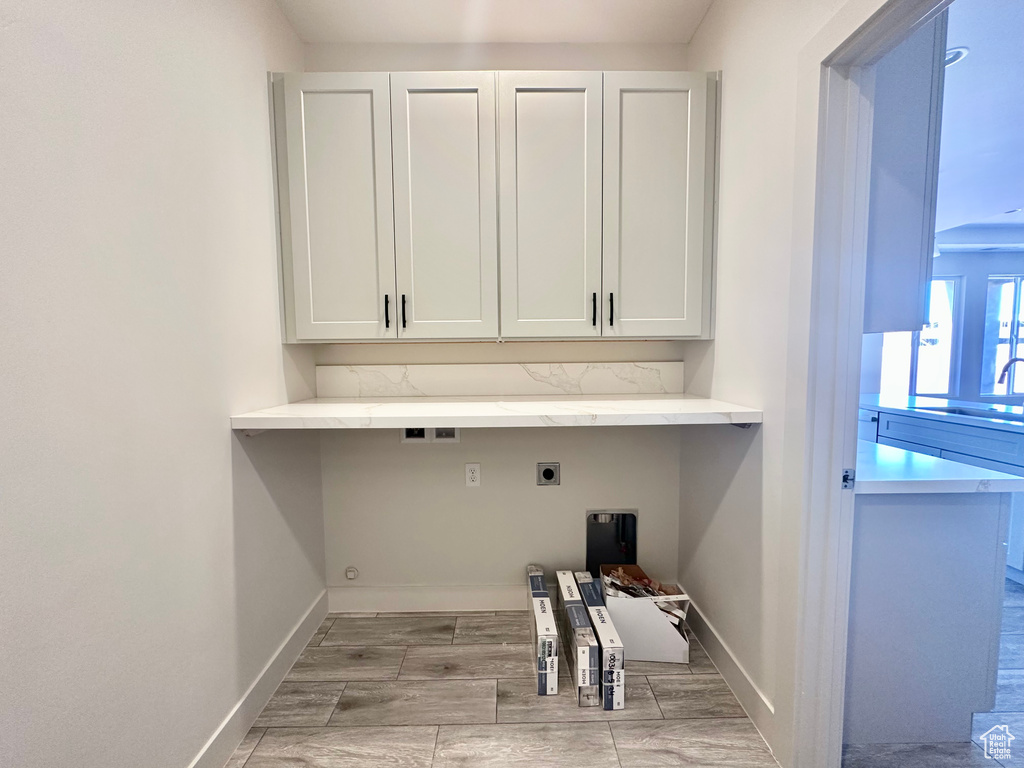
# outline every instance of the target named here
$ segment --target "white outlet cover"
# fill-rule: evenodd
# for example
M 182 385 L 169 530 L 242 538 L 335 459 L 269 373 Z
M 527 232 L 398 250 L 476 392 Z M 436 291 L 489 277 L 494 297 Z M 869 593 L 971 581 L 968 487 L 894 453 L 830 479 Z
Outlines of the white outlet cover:
M 481 484 L 481 465 L 478 463 L 468 463 L 465 465 L 466 477 L 466 487 L 479 487 Z

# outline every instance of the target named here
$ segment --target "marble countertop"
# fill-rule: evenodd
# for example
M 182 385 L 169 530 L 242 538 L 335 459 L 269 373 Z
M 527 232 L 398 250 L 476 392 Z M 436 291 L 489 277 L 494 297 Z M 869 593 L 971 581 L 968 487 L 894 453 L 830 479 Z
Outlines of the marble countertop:
M 1024 478 L 867 441 L 858 441 L 857 472 L 854 489 L 856 494 L 968 493 L 991 492 L 1024 492 Z
M 749 424 L 762 422 L 762 411 L 711 399 L 675 394 L 632 394 L 621 395 L 461 397 L 320 398 L 260 410 L 231 417 L 231 428 L 247 430 L 285 429 L 344 429 L 434 427 L 535 427 L 714 424 Z

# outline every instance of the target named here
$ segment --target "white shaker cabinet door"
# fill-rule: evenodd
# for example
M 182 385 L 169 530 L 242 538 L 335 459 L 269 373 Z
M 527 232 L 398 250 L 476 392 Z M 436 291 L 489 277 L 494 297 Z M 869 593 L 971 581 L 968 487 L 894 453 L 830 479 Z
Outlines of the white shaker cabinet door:
M 286 257 L 286 302 L 292 315 L 292 332 L 296 340 L 367 339 L 396 337 L 395 306 L 396 297 L 392 192 L 389 82 L 387 73 L 312 73 L 283 75 L 286 151 L 287 198 L 288 215 L 281 218 L 288 229 L 282 233 L 290 263 Z
M 499 144 L 501 279 L 501 333 L 503 337 L 577 337 L 600 336 L 602 169 L 602 72 L 499 72 Z
M 710 244 L 708 164 L 714 162 L 708 151 L 710 109 L 708 76 L 704 73 L 674 72 L 606 72 L 604 80 L 604 175 L 603 336 L 651 338 L 699 336 L 710 331 Z
M 945 12 L 915 32 L 876 64 L 875 69 L 867 243 L 864 333 L 919 331 L 927 320 L 927 306 L 935 243 L 936 215 L 947 23 Z
M 496 144 L 495 76 L 493 72 L 447 72 L 439 73 L 392 73 L 391 83 L 398 306 L 400 338 L 495 338 L 498 333 Z

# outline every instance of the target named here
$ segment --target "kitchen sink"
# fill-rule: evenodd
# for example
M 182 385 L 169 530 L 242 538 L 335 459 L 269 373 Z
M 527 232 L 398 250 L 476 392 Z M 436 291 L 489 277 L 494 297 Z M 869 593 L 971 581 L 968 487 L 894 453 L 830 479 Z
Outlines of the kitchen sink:
M 995 407 L 989 407 L 945 406 L 917 406 L 912 410 L 939 412 L 957 415 L 979 418 L 1006 420 L 1024 423 L 1024 414 L 1008 413 Z

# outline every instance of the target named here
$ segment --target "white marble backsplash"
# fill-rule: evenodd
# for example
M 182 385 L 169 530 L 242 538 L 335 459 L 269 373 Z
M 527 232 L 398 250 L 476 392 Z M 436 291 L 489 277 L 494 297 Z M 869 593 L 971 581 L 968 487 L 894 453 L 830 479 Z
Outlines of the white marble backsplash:
M 316 367 L 317 398 L 371 398 L 406 397 L 469 396 L 679 394 L 683 392 L 683 361 L 656 362 L 502 364 L 400 365 L 361 366 L 327 365 Z

